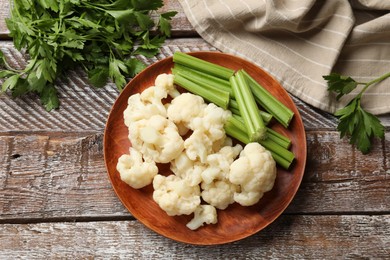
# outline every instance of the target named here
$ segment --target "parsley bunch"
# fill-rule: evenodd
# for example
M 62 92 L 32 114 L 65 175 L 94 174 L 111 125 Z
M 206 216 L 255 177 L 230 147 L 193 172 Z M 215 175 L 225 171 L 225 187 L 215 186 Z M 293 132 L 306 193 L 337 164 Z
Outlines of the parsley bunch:
M 371 148 L 371 142 L 374 137 L 382 139 L 384 138 L 384 133 L 385 129 L 378 118 L 372 114 L 364 110 L 361 105 L 361 99 L 365 91 L 372 85 L 390 77 L 390 73 L 385 74 L 367 83 L 361 82 L 357 82 L 350 77 L 340 75 L 336 73 L 332 73 L 323 77 L 328 83 L 328 90 L 338 94 L 336 98 L 338 100 L 343 96 L 349 93 L 359 85 L 363 85 L 362 90 L 343 108 L 335 112 L 335 116 L 339 117 L 339 122 L 337 129 L 340 133 L 340 138 L 346 136 L 350 136 L 350 143 L 355 145 L 363 154 L 367 154 Z
M 80 67 L 87 72 L 90 83 L 96 87 L 103 87 L 110 78 L 120 91 L 126 83 L 126 77 L 132 77 L 146 66 L 134 56 L 143 55 L 150 58 L 157 54 L 166 37 L 170 36 L 170 20 L 177 13 L 173 11 L 160 14 L 157 19 L 152 19 L 152 12 L 163 6 L 163 0 L 105 0 L 93 1 L 71 0 L 15 0 L 10 19 L 6 19 L 6 23 L 15 46 L 19 50 L 25 49 L 30 57 L 27 66 L 21 70 L 14 69 L 7 62 L 0 50 L 0 65 L 6 68 L 0 71 L 0 78 L 6 79 L 2 85 L 2 92 L 10 91 L 14 97 L 31 92 L 37 93 L 46 109 L 50 110 L 59 107 L 59 102 L 55 82 L 57 78 L 66 78 L 68 70 Z M 152 28 L 157 28 L 157 33 L 152 36 L 150 32 Z

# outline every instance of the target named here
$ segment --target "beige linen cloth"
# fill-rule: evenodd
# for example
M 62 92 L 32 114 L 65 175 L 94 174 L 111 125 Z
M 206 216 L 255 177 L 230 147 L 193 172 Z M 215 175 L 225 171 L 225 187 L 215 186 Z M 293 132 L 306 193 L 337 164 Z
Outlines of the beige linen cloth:
M 256 64 L 264 69 L 280 82 L 284 88 L 297 97 L 306 102 L 325 111 L 332 112 L 346 104 L 359 89 L 347 96 L 336 102 L 335 95 L 328 92 L 326 82 L 321 76 L 335 72 L 350 76 L 360 82 L 368 82 L 390 71 L 390 0 L 239 0 L 179 0 L 189 21 L 203 38 L 221 51 L 240 56 Z M 362 99 L 362 106 L 368 111 L 375 114 L 381 114 L 390 112 L 390 78 L 370 88 Z

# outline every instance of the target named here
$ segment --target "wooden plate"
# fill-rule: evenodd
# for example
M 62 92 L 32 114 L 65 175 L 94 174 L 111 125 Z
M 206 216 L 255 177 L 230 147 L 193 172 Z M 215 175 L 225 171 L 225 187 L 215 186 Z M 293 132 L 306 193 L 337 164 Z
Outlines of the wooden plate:
M 154 85 L 155 77 L 162 73 L 170 73 L 173 63 L 171 56 L 148 67 L 129 82 L 117 99 L 113 106 L 108 118 L 104 135 L 104 157 L 109 178 L 116 193 L 119 198 L 132 215 L 149 228 L 162 235 L 177 241 L 191 244 L 204 245 L 212 245 L 228 243 L 242 239 L 258 232 L 274 221 L 288 206 L 296 193 L 303 177 L 306 161 L 306 138 L 303 124 L 299 112 L 288 94 L 274 78 L 257 66 L 241 58 L 226 54 L 214 52 L 195 52 L 190 54 L 203 59 L 234 69 L 244 68 L 250 75 L 292 110 L 295 115 L 288 130 L 275 123 L 272 128 L 287 135 L 293 141 L 292 150 L 295 154 L 296 160 L 289 171 L 278 168 L 277 178 L 273 189 L 264 195 L 258 204 L 250 207 L 243 207 L 237 204 L 232 204 L 225 211 L 218 210 L 218 223 L 214 225 L 206 225 L 193 232 L 185 226 L 192 219 L 192 215 L 172 217 L 168 216 L 152 199 L 153 189 L 151 185 L 138 190 L 134 189 L 122 182 L 116 169 L 117 160 L 123 154 L 129 152 L 130 143 L 128 139 L 128 128 L 124 125 L 123 112 L 127 106 L 128 97 L 133 94 L 142 91 L 146 88 Z M 168 172 L 170 167 L 161 167 L 160 170 L 163 174 Z

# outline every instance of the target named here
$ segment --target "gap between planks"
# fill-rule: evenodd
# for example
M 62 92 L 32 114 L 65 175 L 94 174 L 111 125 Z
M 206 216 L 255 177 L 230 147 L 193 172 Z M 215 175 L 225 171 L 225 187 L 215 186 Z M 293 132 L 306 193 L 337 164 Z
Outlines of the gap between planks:
M 115 216 L 110 215 L 106 216 L 90 216 L 92 217 L 84 216 L 56 217 L 42 218 L 28 218 L 0 219 L 0 225 L 12 224 L 13 225 L 33 224 L 56 223 L 72 223 L 95 222 L 110 222 L 112 221 L 117 222 L 134 221 L 138 221 L 136 218 L 130 215 L 125 215 Z M 359 217 L 382 216 L 390 216 L 390 209 L 389 211 L 377 212 L 373 211 L 361 212 L 328 212 L 324 213 L 316 212 L 295 213 L 283 212 L 279 218 L 282 217 L 340 217 L 346 216 Z

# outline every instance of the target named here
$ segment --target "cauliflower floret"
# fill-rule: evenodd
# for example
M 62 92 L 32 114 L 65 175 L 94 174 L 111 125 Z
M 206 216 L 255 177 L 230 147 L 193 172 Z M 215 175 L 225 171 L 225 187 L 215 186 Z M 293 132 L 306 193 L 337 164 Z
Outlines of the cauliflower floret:
M 188 181 L 181 178 L 175 175 L 170 175 L 166 177 L 162 175 L 156 175 L 153 181 L 153 189 L 154 187 L 153 197 L 154 201 L 170 216 L 181 215 L 185 214 L 186 215 L 193 213 L 200 204 L 200 190 L 199 185 L 191 186 Z
M 241 145 L 238 144 L 234 146 L 225 146 L 220 149 L 217 153 L 209 154 L 206 160 L 207 168 L 202 172 L 201 176 L 204 183 L 208 184 L 212 183 L 215 179 L 222 180 L 227 179 L 230 170 L 230 166 L 236 157 L 238 156 L 242 149 Z
M 184 142 L 184 145 L 185 151 L 187 155 L 191 160 L 195 161 L 199 159 L 201 163 L 205 163 L 208 155 L 213 152 L 213 143 L 209 138 L 204 132 L 199 130 L 195 130 Z
M 206 105 L 202 97 L 189 93 L 184 93 L 173 99 L 168 107 L 167 112 L 168 118 L 177 124 L 182 123 L 187 127 L 193 118 L 202 115 Z
M 240 188 L 236 185 L 231 183 L 227 180 L 218 180 L 208 184 L 204 183 L 201 184 L 202 191 L 201 194 L 202 199 L 209 204 L 217 208 L 222 210 L 227 208 L 231 204 L 235 202 L 234 195 Z
M 194 214 L 194 218 L 186 225 L 189 229 L 194 230 L 195 230 L 202 226 L 206 223 L 207 224 L 216 224 L 217 222 L 217 212 L 215 208 L 213 206 L 209 205 L 201 205 L 195 210 Z
M 140 94 L 138 93 L 129 97 L 128 101 L 128 105 L 124 112 L 124 119 L 125 125 L 129 127 L 133 122 L 144 119 L 148 119 L 154 115 L 160 115 L 166 117 L 167 115 L 166 107 L 162 104 L 162 99 L 166 97 L 167 93 L 156 87 L 150 87 L 146 89 Z
M 258 143 L 248 143 L 241 152 L 239 158 L 232 163 L 230 167 L 229 179 L 231 183 L 235 184 L 240 186 L 241 191 L 234 194 L 234 200 L 238 203 L 244 206 L 248 206 L 256 204 L 260 200 L 264 193 L 272 189 L 276 176 L 277 171 L 275 162 L 271 155 L 271 153 Z
M 158 75 L 155 80 L 155 86 L 159 88 L 162 88 L 167 94 L 173 98 L 174 98 L 180 95 L 180 92 L 175 88 L 174 83 L 174 75 L 172 74 L 168 74 L 165 73 Z
M 146 156 L 152 158 L 155 162 L 162 163 L 168 163 L 179 155 L 184 150 L 184 142 L 181 136 L 179 135 L 178 130 L 175 124 L 164 117 L 160 115 L 155 115 L 147 119 L 145 119 L 135 122 L 129 126 L 129 138 L 134 148 L 138 150 Z
M 200 130 L 206 133 L 210 140 L 214 142 L 221 139 L 225 137 L 224 125 L 227 119 L 231 116 L 231 112 L 223 109 L 217 106 L 213 103 L 209 103 L 204 110 L 204 112 L 200 114 L 196 117 L 191 120 L 189 124 L 189 128 L 193 130 Z
M 130 148 L 130 154 L 123 154 L 120 158 L 119 156 L 118 162 L 116 168 L 120 174 L 120 179 L 129 185 L 134 188 L 137 189 L 144 187 L 152 183 L 153 179 L 158 173 L 158 169 L 154 161 L 149 158 L 145 158 L 143 162 L 142 154 L 133 148 Z
M 171 166 L 170 168 L 173 173 L 180 178 L 188 180 L 191 186 L 198 185 L 202 182 L 201 173 L 205 170 L 205 166 L 199 162 L 198 161 L 194 161 L 189 158 L 185 152 L 182 152 L 176 159 L 171 162 Z

